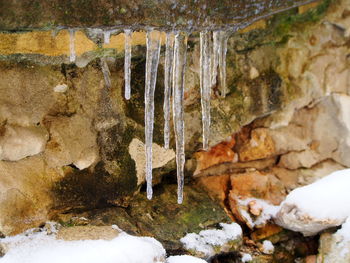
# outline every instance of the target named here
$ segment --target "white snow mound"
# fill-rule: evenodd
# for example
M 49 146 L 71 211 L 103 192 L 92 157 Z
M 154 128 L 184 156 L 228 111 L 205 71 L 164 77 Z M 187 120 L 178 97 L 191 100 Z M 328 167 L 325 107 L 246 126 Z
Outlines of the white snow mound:
M 281 207 L 277 214 L 275 221 L 280 225 L 285 228 L 300 232 L 307 236 L 314 235 L 323 230 L 334 226 L 338 226 L 345 222 L 345 221 L 350 214 L 350 193 L 349 189 L 350 185 L 350 169 L 346 169 L 331 173 L 331 174 L 309 185 L 295 189 L 287 196 L 285 201 L 282 202 Z

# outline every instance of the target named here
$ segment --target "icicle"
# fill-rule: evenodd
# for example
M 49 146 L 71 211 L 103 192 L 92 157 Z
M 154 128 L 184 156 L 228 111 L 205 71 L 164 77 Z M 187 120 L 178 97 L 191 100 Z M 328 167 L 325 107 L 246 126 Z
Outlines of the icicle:
M 75 62 L 76 58 L 75 47 L 75 30 L 73 29 L 69 29 L 69 35 L 70 39 L 69 37 L 70 43 L 70 62 Z
M 131 76 L 131 45 L 132 37 L 131 39 L 132 31 L 128 29 L 126 29 L 124 30 L 125 38 L 125 54 L 124 69 L 125 89 L 125 99 L 129 100 L 130 98 L 131 90 L 130 86 Z
M 227 49 L 228 33 L 224 31 L 220 31 L 218 32 L 219 36 L 219 43 L 218 47 L 219 57 L 218 63 L 219 61 L 219 80 L 221 88 L 221 91 L 222 97 L 225 97 L 226 95 L 227 84 L 226 79 L 226 59 Z
M 104 42 L 105 44 L 109 44 L 110 43 L 110 39 L 111 31 L 104 31 L 103 34 L 104 38 Z
M 212 68 L 211 65 L 211 56 L 212 52 L 211 45 L 211 32 L 207 31 L 203 31 L 205 32 L 200 32 L 200 85 L 201 95 L 202 117 L 203 141 L 203 149 L 207 150 L 209 146 L 210 124 L 210 109 L 211 87 L 212 82 L 211 73 Z
M 173 33 L 167 33 L 166 36 L 166 48 L 165 53 L 164 76 L 164 103 L 163 107 L 164 115 L 164 145 L 165 149 L 169 149 L 170 133 L 170 113 L 171 97 L 172 75 L 173 64 L 174 48 L 174 37 Z
M 146 65 L 145 88 L 145 133 L 146 167 L 147 196 L 148 199 L 151 199 L 153 194 L 152 185 L 152 151 L 153 135 L 154 113 L 154 95 L 156 83 L 160 51 L 160 40 L 161 33 L 158 31 L 151 31 L 147 33 L 147 44 Z
M 219 42 L 220 44 L 219 38 L 220 36 L 219 31 L 214 31 L 213 34 L 213 44 L 212 63 L 212 72 L 211 76 L 212 80 L 211 86 L 213 87 L 217 84 L 217 80 L 219 60 L 219 49 L 220 47 Z
M 184 94 L 185 73 L 186 65 L 187 43 L 187 34 L 183 32 L 178 32 L 175 37 L 174 51 L 173 72 L 173 117 L 175 133 L 176 149 L 177 176 L 178 186 L 178 202 L 180 205 L 183 201 L 184 174 L 185 154 L 185 145 L 184 122 L 184 104 L 183 106 Z
M 101 68 L 104 78 L 106 87 L 109 89 L 111 88 L 111 84 L 110 73 L 108 66 L 108 65 L 105 58 L 101 58 Z

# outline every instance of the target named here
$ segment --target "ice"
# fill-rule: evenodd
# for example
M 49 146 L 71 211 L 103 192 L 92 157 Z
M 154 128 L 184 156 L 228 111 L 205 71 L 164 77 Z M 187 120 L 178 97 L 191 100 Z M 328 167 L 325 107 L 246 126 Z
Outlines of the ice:
M 166 48 L 165 52 L 164 75 L 164 103 L 163 107 L 164 115 L 164 147 L 165 149 L 169 149 L 170 134 L 170 114 L 171 98 L 172 76 L 173 70 L 172 72 L 173 67 L 174 47 L 174 34 L 172 33 L 167 33 L 166 36 Z
M 211 93 L 212 79 L 211 75 L 212 69 L 211 63 L 212 45 L 211 37 L 212 35 L 210 31 L 204 31 L 200 33 L 200 85 L 201 95 L 202 117 L 203 141 L 203 149 L 207 151 L 209 147 L 210 125 L 210 103 Z
M 178 202 L 180 205 L 183 201 L 184 171 L 185 157 L 185 145 L 184 122 L 184 90 L 185 76 L 186 66 L 187 44 L 187 33 L 183 32 L 178 32 L 175 36 L 174 50 L 173 73 L 173 118 L 175 134 L 176 148 L 177 177 L 178 185 Z
M 131 91 L 130 83 L 131 81 L 131 57 L 132 37 L 132 32 L 130 29 L 126 29 L 124 30 L 125 40 L 125 52 L 124 69 L 125 89 L 125 99 L 129 100 L 130 99 Z
M 111 84 L 110 73 L 108 66 L 108 65 L 105 58 L 101 58 L 101 68 L 104 78 L 106 87 L 109 89 L 111 88 Z
M 147 44 L 146 65 L 145 88 L 145 133 L 146 167 L 147 196 L 148 199 L 151 199 L 153 194 L 152 185 L 152 149 L 153 137 L 154 115 L 154 95 L 156 83 L 157 76 L 157 72 L 159 60 L 161 39 L 161 33 L 156 30 L 147 32 Z
M 69 29 L 69 37 L 70 45 L 69 43 L 70 53 L 70 62 L 75 62 L 76 58 L 75 47 L 75 30 L 73 29 Z
M 104 31 L 103 34 L 104 38 L 104 42 L 105 44 L 109 44 L 110 43 L 110 39 L 111 31 Z
M 219 75 L 219 81 L 221 89 L 221 93 L 222 97 L 225 97 L 227 92 L 227 84 L 226 80 L 227 76 L 226 71 L 226 57 L 227 51 L 228 33 L 224 31 L 219 31 L 217 32 L 218 36 L 218 49 L 217 47 L 218 53 Z

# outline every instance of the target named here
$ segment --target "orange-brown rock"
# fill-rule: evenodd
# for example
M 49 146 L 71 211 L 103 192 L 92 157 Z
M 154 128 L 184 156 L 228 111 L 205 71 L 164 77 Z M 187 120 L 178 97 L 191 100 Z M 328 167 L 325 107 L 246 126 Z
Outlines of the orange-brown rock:
M 231 193 L 236 196 L 242 199 L 248 198 L 250 197 L 257 198 L 269 201 L 272 204 L 277 205 L 284 199 L 285 193 L 284 185 L 272 174 L 259 172 L 260 171 L 253 171 L 240 174 L 235 174 L 231 175 L 231 186 L 232 188 Z
M 274 143 L 272 139 L 265 128 L 259 128 L 252 131 L 250 140 L 243 144 L 241 148 L 239 150 L 239 157 L 240 161 L 249 161 L 262 159 L 270 157 L 274 155 L 275 153 L 275 148 Z
M 230 175 L 228 174 L 225 174 L 221 175 L 204 177 L 200 177 L 198 180 L 199 184 L 205 188 L 210 196 L 215 199 L 219 200 L 221 204 L 223 204 L 230 189 Z
M 267 239 L 267 238 L 279 233 L 283 230 L 280 226 L 274 224 L 268 223 L 270 224 L 267 224 L 263 227 L 256 230 L 251 234 L 251 238 L 255 241 L 259 241 L 262 240 Z
M 230 140 L 222 142 L 213 147 L 208 151 L 201 151 L 196 153 L 195 156 L 197 160 L 197 167 L 194 173 L 195 174 L 197 174 L 206 169 L 212 166 L 223 163 L 230 162 L 234 162 L 237 160 L 237 156 L 235 152 L 234 153 L 233 148 L 235 144 L 235 140 L 233 136 L 232 136 Z

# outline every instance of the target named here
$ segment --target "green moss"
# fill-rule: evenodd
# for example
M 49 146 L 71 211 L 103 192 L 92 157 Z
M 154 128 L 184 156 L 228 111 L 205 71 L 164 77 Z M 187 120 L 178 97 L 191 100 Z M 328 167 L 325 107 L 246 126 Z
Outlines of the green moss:
M 302 14 L 297 13 L 297 10 L 293 10 L 286 13 L 279 14 L 274 16 L 270 22 L 272 26 L 273 34 L 276 36 L 281 36 L 285 37 L 287 35 L 293 30 L 300 28 L 304 28 L 305 24 L 314 23 L 318 21 L 323 17 L 329 6 L 332 0 L 323 0 L 323 2 L 315 8 L 313 8 Z

